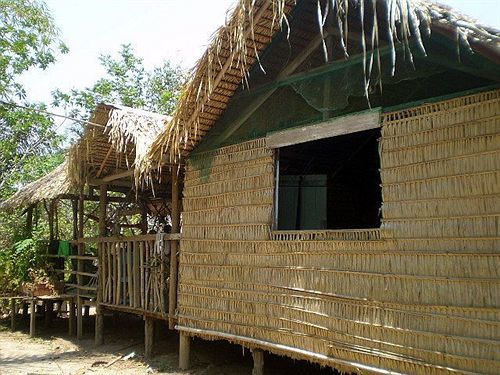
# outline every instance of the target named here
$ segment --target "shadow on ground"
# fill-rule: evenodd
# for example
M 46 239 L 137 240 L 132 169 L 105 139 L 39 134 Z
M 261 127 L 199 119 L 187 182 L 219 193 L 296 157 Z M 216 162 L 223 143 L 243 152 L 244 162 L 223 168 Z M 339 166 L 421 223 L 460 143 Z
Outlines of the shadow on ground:
M 178 369 L 178 333 L 167 329 L 165 322 L 157 321 L 155 328 L 155 341 L 153 359 L 144 359 L 144 326 L 141 317 L 121 313 L 119 317 L 111 315 L 105 316 L 105 344 L 94 348 L 94 317 L 91 316 L 84 320 L 82 341 L 68 335 L 67 328 L 67 319 L 59 318 L 54 320 L 49 328 L 44 326 L 43 317 L 37 320 L 37 337 L 29 338 L 29 321 L 18 316 L 15 335 L 9 332 L 10 323 L 8 319 L 0 321 L 0 337 L 4 336 L 0 350 L 0 364 L 3 369 L 0 373 L 12 373 L 4 369 L 11 370 L 15 373 L 29 373 L 34 370 L 47 371 L 52 367 L 60 369 L 62 373 L 114 373 L 118 372 L 129 373 L 149 373 L 154 372 L 172 374 L 215 375 L 252 374 L 252 358 L 249 350 L 225 341 L 208 341 L 194 338 L 191 348 L 191 370 L 183 372 Z M 335 374 L 332 369 L 320 367 L 305 361 L 298 361 L 266 353 L 265 362 L 265 374 L 288 375 L 309 374 L 314 375 Z M 112 364 L 114 359 L 134 353 L 133 357 L 126 361 L 121 359 Z M 53 366 L 44 370 L 44 365 L 49 363 Z

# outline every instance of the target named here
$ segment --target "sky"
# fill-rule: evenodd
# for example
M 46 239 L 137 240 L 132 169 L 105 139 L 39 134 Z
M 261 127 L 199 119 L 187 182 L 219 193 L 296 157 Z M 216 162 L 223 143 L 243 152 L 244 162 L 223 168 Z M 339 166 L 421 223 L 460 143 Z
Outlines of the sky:
M 33 69 L 27 72 L 22 78 L 30 101 L 38 101 L 51 102 L 51 91 L 57 88 L 66 91 L 72 88 L 82 88 L 90 86 L 105 73 L 98 63 L 98 57 L 101 53 L 116 55 L 120 45 L 126 43 L 131 43 L 138 55 L 144 59 L 146 67 L 151 68 L 160 64 L 165 58 L 187 69 L 192 67 L 201 56 L 206 48 L 211 36 L 225 21 L 228 9 L 233 6 L 236 0 L 45 0 L 61 32 L 62 39 L 71 50 L 68 54 L 59 56 L 56 63 L 44 71 Z M 481 23 L 500 29 L 500 0 L 441 0 L 440 2 L 476 19 Z M 56 112 L 62 113 L 61 109 L 52 109 Z

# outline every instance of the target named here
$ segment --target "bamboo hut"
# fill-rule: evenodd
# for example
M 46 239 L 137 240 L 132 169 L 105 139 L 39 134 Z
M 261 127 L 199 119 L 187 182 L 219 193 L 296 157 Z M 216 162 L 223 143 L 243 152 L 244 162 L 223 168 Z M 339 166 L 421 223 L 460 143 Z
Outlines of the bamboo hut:
M 218 31 L 193 73 L 172 119 L 136 166 L 145 174 L 166 162 L 186 163 L 182 205 L 182 235 L 179 254 L 175 328 L 180 331 L 180 366 L 188 367 L 190 336 L 214 340 L 225 339 L 253 350 L 256 374 L 262 372 L 262 351 L 303 359 L 348 372 L 441 373 L 497 373 L 500 366 L 500 197 L 500 68 L 500 34 L 448 8 L 430 2 L 403 0 L 337 1 L 240 0 L 225 26 Z

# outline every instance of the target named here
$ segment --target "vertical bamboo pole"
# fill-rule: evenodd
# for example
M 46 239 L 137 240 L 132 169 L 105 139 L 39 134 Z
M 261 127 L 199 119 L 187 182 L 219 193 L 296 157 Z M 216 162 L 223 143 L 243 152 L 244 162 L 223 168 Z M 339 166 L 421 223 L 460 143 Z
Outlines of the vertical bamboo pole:
M 128 241 L 127 248 L 127 257 L 126 261 L 127 269 L 127 284 L 128 298 L 129 306 L 133 306 L 133 286 L 132 265 L 132 249 L 133 243 L 132 241 Z
M 133 254 L 133 269 L 134 301 L 134 307 L 136 308 L 140 307 L 141 290 L 140 285 L 140 264 L 139 259 L 140 253 L 139 255 L 140 242 L 134 242 Z
M 175 323 L 174 315 L 175 317 L 177 294 L 177 275 L 178 269 L 177 258 L 178 244 L 177 240 L 171 241 L 170 266 L 169 299 L 169 329 L 174 329 Z M 179 170 L 177 166 L 173 165 L 171 173 L 171 212 L 172 234 L 178 234 L 180 229 L 179 193 L 178 174 Z
M 79 258 L 77 261 L 77 302 L 77 339 L 81 339 L 83 335 L 82 308 L 83 300 L 80 296 L 81 292 L 80 288 L 82 285 L 83 280 L 80 272 L 83 272 L 83 260 Z M 84 190 L 83 185 L 80 189 L 80 193 L 78 203 L 78 219 L 79 239 L 84 239 Z M 84 255 L 85 249 L 85 245 L 82 241 L 78 245 L 78 255 L 80 256 Z
M 103 301 L 103 290 L 105 281 L 104 276 L 105 276 L 104 267 L 105 267 L 104 260 L 104 242 L 99 241 L 98 246 L 98 267 L 97 290 L 96 316 L 95 319 L 95 345 L 98 346 L 103 344 L 104 340 L 104 319 L 102 303 Z M 101 185 L 99 193 L 99 237 L 106 237 L 107 198 L 107 185 Z

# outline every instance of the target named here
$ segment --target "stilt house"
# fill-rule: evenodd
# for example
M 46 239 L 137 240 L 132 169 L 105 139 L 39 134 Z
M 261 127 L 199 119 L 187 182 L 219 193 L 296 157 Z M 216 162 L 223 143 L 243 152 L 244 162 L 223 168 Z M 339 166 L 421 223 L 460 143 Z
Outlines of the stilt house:
M 445 7 L 426 1 L 386 0 L 316 0 L 240 1 L 227 24 L 218 32 L 199 63 L 172 120 L 139 165 L 145 171 L 166 160 L 185 162 L 175 327 L 181 334 L 181 366 L 187 366 L 190 336 L 228 341 L 251 348 L 260 362 L 261 350 L 306 360 L 349 372 L 439 373 L 497 373 L 500 366 L 500 67 L 499 33 Z

